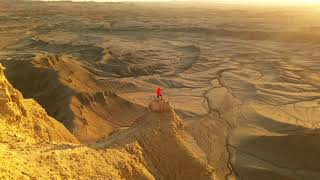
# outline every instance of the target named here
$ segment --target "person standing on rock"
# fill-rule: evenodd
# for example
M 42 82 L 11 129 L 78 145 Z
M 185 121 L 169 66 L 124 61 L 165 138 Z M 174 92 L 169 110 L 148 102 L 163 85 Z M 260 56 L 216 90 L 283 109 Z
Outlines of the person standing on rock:
M 162 99 L 162 95 L 160 87 L 158 87 L 156 91 L 157 95 L 158 100 L 159 98 Z

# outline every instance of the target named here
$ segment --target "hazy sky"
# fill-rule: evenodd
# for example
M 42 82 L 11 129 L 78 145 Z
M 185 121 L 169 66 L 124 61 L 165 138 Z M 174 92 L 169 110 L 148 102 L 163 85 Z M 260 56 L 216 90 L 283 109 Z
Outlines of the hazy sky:
M 311 4 L 320 4 L 320 0 L 181 0 L 184 1 L 195 1 L 199 2 L 203 1 L 210 2 L 231 3 L 235 3 L 237 4 L 241 3 L 248 4 L 267 4 L 265 3 L 272 4 Z M 95 1 L 99 2 L 110 1 L 159 1 L 173 1 L 171 0 L 72 0 L 75 1 Z M 176 0 L 178 1 L 180 0 Z
M 256 3 L 263 4 L 270 3 L 275 4 L 279 3 L 284 4 L 320 4 L 320 0 L 210 0 L 213 1 L 220 2 L 237 3 Z

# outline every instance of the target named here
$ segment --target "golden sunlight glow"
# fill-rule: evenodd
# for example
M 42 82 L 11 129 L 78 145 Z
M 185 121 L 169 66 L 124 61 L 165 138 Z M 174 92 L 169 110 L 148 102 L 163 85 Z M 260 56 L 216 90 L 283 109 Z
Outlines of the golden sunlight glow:
M 269 1 L 261 0 L 219 0 L 219 2 L 227 2 L 242 3 L 251 4 L 249 3 L 256 4 L 254 3 L 263 4 L 320 4 L 320 0 L 267 0 Z M 208 0 L 211 1 L 216 1 L 214 0 Z
M 146 1 L 153 2 L 151 1 L 161 2 L 180 1 L 188 1 L 195 2 L 195 1 L 199 3 L 200 2 L 212 2 L 237 4 L 294 4 L 298 5 L 301 4 L 320 4 L 320 0 L 71 0 L 76 2 L 87 1 L 103 2 L 118 1 Z M 53 1 L 60 1 L 58 0 L 50 0 Z M 44 0 L 47 1 L 49 0 Z

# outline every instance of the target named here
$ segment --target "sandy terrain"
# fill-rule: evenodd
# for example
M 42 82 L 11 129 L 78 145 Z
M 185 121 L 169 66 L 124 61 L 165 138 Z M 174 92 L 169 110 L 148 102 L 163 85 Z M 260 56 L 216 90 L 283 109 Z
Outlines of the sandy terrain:
M 34 98 L 51 117 L 43 118 L 61 122 L 72 134 L 62 129 L 73 141 L 59 140 L 45 144 L 29 143 L 14 146 L 13 150 L 2 150 L 2 160 L 6 157 L 6 153 L 17 154 L 18 171 L 28 166 L 25 177 L 75 178 L 79 176 L 102 179 L 200 179 L 283 180 L 320 179 L 319 153 L 320 121 L 320 7 L 293 8 L 218 6 L 203 6 L 192 4 L 109 3 L 31 2 L 0 1 L 0 62 L 7 68 L 4 72 L 9 82 L 27 98 Z M 162 88 L 173 109 L 163 113 L 150 111 L 149 103 L 154 99 L 156 86 Z M 35 164 L 23 164 L 29 151 L 22 151 L 20 147 L 34 150 Z M 49 173 L 37 174 L 34 167 L 42 166 Z M 42 141 L 34 137 L 31 131 L 27 131 L 34 142 Z M 7 142 L 1 142 L 1 146 L 9 146 Z M 5 139 L 7 134 L 3 133 L 0 139 Z M 101 168 L 101 160 L 106 168 Z M 50 150 L 54 155 L 46 154 Z
M 215 179 L 215 170 L 193 151 L 194 146 L 188 143 L 189 137 L 188 138 L 181 120 L 176 114 L 168 101 L 160 100 L 153 100 L 150 105 L 130 128 L 120 130 L 109 137 L 104 138 L 95 144 L 87 145 L 82 144 L 60 123 L 46 114 L 45 110 L 32 99 L 24 99 L 18 90 L 13 88 L 4 75 L 0 64 L 0 101 L 3 106 L 0 111 L 0 159 L 3 163 L 0 167 L 0 179 L 111 179 L 208 179 Z

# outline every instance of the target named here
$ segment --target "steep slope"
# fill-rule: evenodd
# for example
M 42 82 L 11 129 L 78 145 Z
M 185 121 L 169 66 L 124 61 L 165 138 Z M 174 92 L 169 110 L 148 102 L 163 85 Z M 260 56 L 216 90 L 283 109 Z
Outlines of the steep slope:
M 137 118 L 133 127 L 123 129 L 115 133 L 109 138 L 91 146 L 81 145 L 76 139 L 64 126 L 54 119 L 47 115 L 43 108 L 31 99 L 23 99 L 22 94 L 11 86 L 11 85 L 4 76 L 3 72 L 3 68 L 0 64 L 0 100 L 3 106 L 0 110 L 0 162 L 5 162 L 0 164 L 0 178 L 19 179 L 75 179 L 79 178 L 98 179 L 139 179 L 143 180 L 164 179 L 214 179 L 215 172 L 193 149 L 187 142 L 187 136 L 184 131 L 181 119 L 176 115 L 168 102 L 162 101 L 153 101 L 147 110 L 138 118 Z
M 23 99 L 23 98 L 20 92 L 14 89 L 4 76 L 3 72 L 3 68 L 0 63 L 0 85 L 1 89 L 0 96 L 0 102 L 2 106 L 0 110 L 0 117 L 2 126 L 0 128 L 4 128 L 0 133 L 8 133 L 17 132 L 25 134 L 25 137 L 31 137 L 35 140 L 44 141 L 52 141 L 69 142 L 76 143 L 78 142 L 74 136 L 61 124 L 46 114 L 45 110 L 40 106 L 32 99 Z
M 121 131 L 108 139 L 108 141 L 97 144 L 96 147 L 105 147 L 116 148 L 130 145 L 129 147 L 133 145 L 138 146 L 141 152 L 138 153 L 134 147 L 131 151 L 137 154 L 141 153 L 143 159 L 150 172 L 155 175 L 156 179 L 214 179 L 215 174 L 215 170 L 211 167 L 192 150 L 193 148 L 187 142 L 187 137 L 181 120 L 175 113 L 168 102 L 161 100 L 156 100 L 150 103 L 148 111 L 139 118 L 135 126 L 127 130 Z
M 94 143 L 95 141 L 124 126 L 130 126 L 133 120 L 144 111 L 144 107 L 132 103 L 116 95 L 110 91 L 106 91 L 108 83 L 104 80 L 100 80 L 101 77 L 96 75 L 97 72 L 91 72 L 91 65 L 83 61 L 78 61 L 65 55 L 64 56 L 39 54 L 27 60 L 13 59 L 9 61 L 4 61 L 7 70 L 6 75 L 13 86 L 22 92 L 25 97 L 32 98 L 36 100 L 47 110 L 48 114 L 58 120 L 74 134 L 81 142 L 90 143 Z M 121 112 L 126 111 L 126 113 Z
M 139 177 L 146 177 L 141 179 L 154 179 L 140 163 L 135 161 L 135 158 L 123 149 L 107 149 L 98 151 L 82 145 L 78 141 L 63 125 L 54 119 L 47 115 L 44 109 L 32 99 L 23 99 L 21 93 L 12 87 L 5 77 L 3 73 L 4 68 L 0 65 L 0 102 L 2 106 L 0 109 L 0 163 L 0 179 L 49 179 L 74 178 L 82 177 L 86 178 L 119 179 L 139 179 Z

